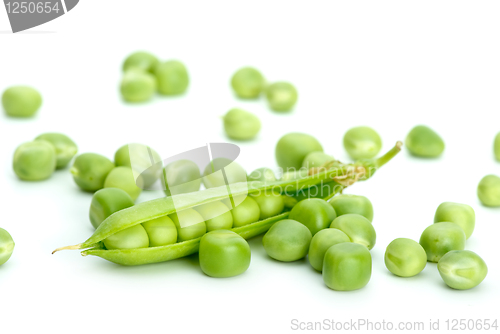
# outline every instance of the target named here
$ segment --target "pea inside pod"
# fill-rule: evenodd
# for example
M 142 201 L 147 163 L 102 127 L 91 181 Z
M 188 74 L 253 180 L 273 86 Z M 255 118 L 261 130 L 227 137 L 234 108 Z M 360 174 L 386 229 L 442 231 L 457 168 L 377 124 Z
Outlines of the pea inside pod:
M 70 171 L 76 184 L 83 190 L 93 192 L 103 188 L 107 176 L 115 166 L 113 162 L 107 158 L 99 154 L 93 153 L 85 153 L 80 155 L 76 158 Z
M 258 168 L 248 175 L 248 181 L 259 181 L 263 182 L 268 183 L 276 181 L 276 177 L 274 172 L 273 170 L 269 168 L 264 167 L 262 168 Z
M 176 226 L 172 220 L 168 216 L 164 216 L 142 223 L 143 228 L 146 230 L 148 236 L 149 242 L 149 247 L 156 247 L 168 245 L 176 243 L 178 235 Z
M 408 134 L 405 141 L 405 145 L 411 154 L 418 157 L 431 158 L 435 158 L 441 155 L 445 149 L 445 145 L 443 140 L 435 131 L 428 127 L 423 125 L 418 125 L 413 128 Z
M 376 242 L 376 233 L 374 228 L 370 221 L 366 218 L 358 214 L 346 214 L 336 218 L 330 225 L 331 228 L 336 228 L 342 231 L 347 234 L 352 242 L 360 244 L 366 247 L 370 250 L 373 248 Z
M 240 196 L 232 198 L 224 199 L 223 203 L 229 208 L 233 218 L 233 227 L 239 227 L 244 226 L 254 222 L 258 221 L 260 216 L 260 208 L 255 199 L 249 196 Z
M 139 224 L 123 230 L 111 235 L 103 240 L 105 246 L 108 250 L 117 249 L 129 249 L 144 248 L 149 247 L 149 240 L 147 232 L 141 224 Z
M 500 177 L 491 174 L 482 178 L 478 185 L 477 190 L 477 194 L 479 199 L 483 205 L 490 207 L 500 207 Z
M 15 151 L 13 159 L 13 169 L 16 174 L 21 180 L 30 181 L 37 181 L 44 180 L 50 177 L 56 168 L 56 152 L 54 146 L 45 140 L 37 140 L 35 141 L 21 144 Z
M 225 229 L 230 230 L 233 226 L 233 216 L 226 205 L 219 201 L 217 201 L 194 207 L 195 210 L 202 216 L 206 223 L 207 231 L 212 231 L 216 230 Z
M 67 136 L 61 133 L 44 133 L 35 138 L 35 140 L 44 140 L 50 143 L 54 146 L 56 155 L 56 168 L 58 169 L 65 168 L 75 155 L 78 151 L 78 147 L 73 140 Z
M 259 219 L 263 220 L 264 219 L 280 214 L 284 209 L 284 202 L 283 198 L 279 192 L 269 191 L 264 191 L 257 194 L 251 194 L 250 196 L 255 200 L 259 207 L 260 214 Z
M 325 163 L 335 160 L 333 156 L 330 155 L 320 151 L 321 152 L 312 152 L 307 155 L 304 159 L 302 163 L 302 167 L 308 169 L 315 167 L 319 168 L 320 167 L 324 166 Z
M 177 229 L 178 242 L 186 241 L 192 239 L 200 237 L 206 233 L 206 226 L 205 222 L 202 217 L 198 212 L 193 209 L 186 209 L 169 215 L 169 217 L 174 223 Z
M 431 262 L 438 262 L 447 252 L 454 250 L 464 250 L 466 239 L 465 233 L 459 225 L 449 222 L 441 222 L 428 226 L 423 232 L 419 242 L 426 252 L 428 261 Z
M 481 257 L 472 251 L 462 250 L 455 251 L 450 251 L 441 258 L 438 263 L 438 270 L 442 278 L 447 285 L 453 289 L 464 290 L 473 288 L 480 284 L 484 280 L 487 275 L 488 271 L 487 265 Z
M 39 92 L 35 89 L 31 87 L 27 86 L 13 86 L 8 88 L 3 92 L 2 97 L 2 104 L 5 111 L 8 116 L 15 117 L 30 117 L 34 116 L 39 109 L 42 103 L 42 98 Z
M 225 131 L 229 138 L 236 140 L 240 140 L 244 141 L 253 139 L 259 132 L 261 128 L 261 122 L 257 116 L 245 110 L 234 108 L 229 111 L 224 115 L 223 120 L 224 127 Z
M 2 265 L 7 262 L 10 258 L 13 252 L 15 245 L 15 244 L 11 235 L 5 229 L 1 228 L 0 229 L 0 265 Z
M 243 67 L 236 71 L 232 77 L 231 81 L 231 85 L 236 95 L 240 98 L 249 99 L 253 99 L 259 97 L 264 88 L 266 83 L 264 78 L 262 74 L 256 69 L 252 67 Z

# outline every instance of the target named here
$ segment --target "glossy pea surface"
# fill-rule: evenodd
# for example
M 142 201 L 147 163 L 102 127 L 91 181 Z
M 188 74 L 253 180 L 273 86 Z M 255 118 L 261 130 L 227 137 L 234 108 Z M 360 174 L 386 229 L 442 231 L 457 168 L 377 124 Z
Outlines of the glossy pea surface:
M 78 148 L 76 144 L 72 139 L 65 135 L 61 133 L 44 133 L 35 138 L 35 140 L 44 140 L 50 143 L 54 146 L 56 154 L 56 168 L 58 169 L 65 168 L 72 159 L 76 154 L 78 152 Z
M 274 171 L 269 168 L 263 167 L 255 170 L 251 173 L 248 176 L 248 181 L 259 181 L 263 182 L 268 183 L 276 181 L 276 177 Z
M 412 239 L 402 238 L 397 238 L 390 243 L 386 249 L 384 260 L 388 270 L 395 275 L 402 277 L 411 277 L 420 273 L 425 267 L 427 263 L 427 256 L 425 251 L 421 245 Z
M 259 206 L 253 197 L 248 196 L 243 199 L 242 197 L 237 197 L 232 199 L 232 202 L 230 199 L 226 199 L 223 201 L 226 206 L 231 209 L 231 213 L 233 218 L 233 227 L 239 227 L 247 225 L 254 222 L 258 221 L 260 216 L 260 210 Z
M 445 222 L 450 222 L 455 223 L 461 227 L 464 231 L 467 239 L 471 236 L 474 230 L 475 226 L 475 213 L 472 207 L 466 204 L 457 203 L 451 202 L 444 202 L 439 205 L 436 211 L 434 219 L 434 223 Z
M 5 111 L 8 116 L 15 117 L 30 117 L 34 116 L 40 107 L 42 103 L 42 98 L 39 92 L 35 89 L 31 87 L 27 86 L 13 86 L 8 88 L 3 92 L 2 97 L 2 104 Z
M 315 167 L 320 168 L 318 167 L 322 167 L 325 163 L 335 160 L 333 156 L 330 155 L 320 151 L 318 152 L 312 152 L 307 155 L 304 159 L 302 163 L 302 167 L 308 169 Z
M 119 166 L 112 169 L 106 177 L 104 184 L 104 188 L 118 188 L 123 190 L 129 194 L 134 202 L 143 190 L 137 186 L 134 177 L 131 167 Z
M 353 243 L 357 243 L 366 247 L 370 250 L 375 246 L 376 240 L 376 233 L 374 228 L 370 221 L 365 217 L 358 214 L 346 214 L 336 218 L 330 225 L 331 228 L 336 228 L 342 231 L 348 235 L 350 239 Z
M 103 188 L 105 180 L 110 171 L 115 167 L 114 163 L 106 157 L 95 153 L 85 153 L 80 155 L 76 158 L 70 171 L 76 184 L 83 190 L 92 192 Z
M 254 114 L 245 110 L 234 108 L 229 111 L 224 115 L 223 119 L 223 123 L 225 131 L 228 137 L 235 140 L 240 140 L 244 141 L 253 139 L 259 132 L 261 128 L 261 123 L 258 117 Z
M 13 163 L 13 169 L 16 174 L 21 180 L 30 181 L 37 181 L 44 180 L 50 177 L 56 168 L 56 152 L 54 146 L 45 140 L 38 140 L 24 143 L 17 147 L 16 151 L 14 152 Z
M 193 208 L 203 217 L 206 224 L 207 231 L 211 231 L 223 229 L 230 230 L 233 226 L 233 217 L 229 209 L 226 205 L 219 201 L 213 202 L 198 206 Z
M 332 222 L 337 216 L 335 211 L 332 206 L 322 199 L 306 199 L 299 202 L 294 206 L 290 213 L 289 218 L 297 221 L 303 224 L 309 229 L 313 236 L 321 230 L 329 227 Z
M 252 67 L 243 67 L 235 72 L 231 79 L 231 85 L 236 95 L 240 98 L 249 99 L 253 99 L 258 97 L 264 89 L 266 83 L 264 78 L 262 74 L 256 69 Z
M 494 155 L 496 160 L 500 162 L 500 132 L 495 136 L 493 148 Z
M 115 233 L 103 240 L 105 246 L 107 250 L 118 249 L 127 249 L 144 248 L 149 247 L 149 240 L 148 235 L 146 231 L 141 224 L 138 224 Z
M 462 250 L 465 248 L 466 236 L 462 228 L 457 224 L 449 222 L 441 222 L 428 226 L 423 232 L 419 242 L 426 252 L 428 262 L 438 262 L 447 252 L 454 250 Z
M 266 96 L 270 109 L 274 111 L 281 112 L 287 112 L 291 110 L 295 105 L 298 99 L 298 94 L 297 90 L 294 85 L 288 82 L 277 82 L 268 86 L 266 90 Z
M 270 190 L 268 191 L 263 191 L 256 195 L 252 193 L 251 197 L 257 202 L 260 212 L 259 221 L 279 214 L 283 212 L 284 208 L 284 201 L 280 193 L 274 192 Z
M 340 243 L 330 247 L 326 252 L 323 264 L 322 276 L 325 283 L 330 289 L 341 291 L 350 291 L 360 289 L 367 285 L 370 280 L 372 271 L 372 258 L 368 249 L 360 244 L 354 243 Z
M 240 165 L 236 162 L 226 158 L 215 158 L 208 164 L 204 170 L 203 177 L 203 182 L 206 188 L 211 188 L 218 187 L 226 185 L 226 178 L 227 180 L 227 184 L 231 184 L 241 182 L 247 182 L 247 175 L 245 169 Z
M 220 278 L 236 276 L 242 274 L 249 268 L 251 260 L 251 253 L 250 248 L 246 240 L 236 233 L 228 230 L 218 230 L 209 232 L 202 237 L 200 241 L 199 256 L 200 266 L 203 272 L 208 276 Z
M 15 245 L 15 243 L 12 237 L 9 233 L 9 232 L 2 228 L 0 228 L 0 265 L 1 265 L 7 262 L 10 258 L 13 252 Z
M 155 247 L 168 245 L 173 244 L 177 242 L 177 230 L 176 226 L 172 220 L 167 216 L 165 216 L 150 220 L 141 224 L 147 233 L 149 241 L 149 247 Z
M 95 192 L 92 197 L 89 213 L 90 221 L 94 228 L 96 228 L 108 217 L 112 214 L 123 209 L 133 206 L 134 202 L 128 193 L 121 189 L 115 188 L 105 188 Z
M 132 143 L 121 146 L 115 153 L 114 158 L 115 166 L 122 166 L 131 167 L 134 172 L 134 176 L 136 179 L 136 183 L 141 189 L 146 189 L 152 186 L 159 178 L 162 172 L 161 156 L 156 151 L 147 145 L 136 143 Z
M 370 200 L 364 196 L 355 195 L 347 194 L 341 194 L 333 197 L 329 202 L 335 210 L 337 216 L 341 216 L 347 214 L 358 214 L 363 216 L 371 222 L 373 221 L 373 214 L 374 216 L 373 206 Z
M 445 148 L 445 145 L 443 140 L 435 131 L 428 127 L 423 125 L 418 125 L 413 128 L 408 134 L 405 141 L 405 145 L 411 154 L 418 157 L 433 158 L 440 156 L 443 152 Z
M 169 196 L 177 194 L 188 193 L 198 191 L 201 185 L 201 176 L 199 168 L 192 160 L 182 159 L 170 163 L 164 168 L 163 173 L 165 189 L 165 193 Z
M 312 238 L 309 249 L 308 254 L 308 259 L 312 267 L 316 270 L 321 272 L 323 268 L 323 262 L 325 255 L 326 251 L 332 246 L 341 243 L 346 242 L 350 242 L 350 238 L 346 234 L 340 230 L 333 228 L 327 228 L 316 233 Z
M 182 94 L 186 91 L 189 84 L 189 75 L 187 70 L 184 64 L 178 61 L 171 60 L 159 64 L 155 70 L 155 74 L 157 81 L 157 88 L 159 93 L 165 95 L 177 95 Z
M 152 54 L 148 52 L 142 51 L 138 51 L 129 55 L 124 61 L 122 67 L 123 71 L 126 71 L 130 69 L 138 69 L 146 72 L 153 73 L 156 67 L 159 63 L 158 58 Z
M 312 237 L 312 235 L 308 228 L 296 221 L 291 219 L 285 219 L 275 223 L 264 236 L 262 242 L 267 253 L 270 257 L 279 261 L 288 262 L 295 261 L 304 258 L 307 254 Z
M 280 138 L 276 146 L 275 154 L 278 165 L 285 171 L 291 171 L 288 169 L 299 170 L 302 166 L 303 161 L 309 153 L 318 151 L 322 152 L 323 148 L 317 139 L 310 135 L 302 133 L 289 133 Z
M 157 86 L 156 79 L 151 73 L 143 71 L 138 69 L 133 68 L 127 70 L 124 74 L 120 84 L 120 91 L 122 96 L 125 101 L 134 103 L 139 102 L 144 102 L 150 100 L 156 92 Z
M 489 207 L 500 207 L 500 177 L 491 174 L 486 176 L 482 178 L 478 185 L 477 190 L 477 195 L 482 204 Z
M 487 276 L 488 270 L 486 263 L 481 257 L 472 251 L 464 250 L 459 250 L 455 251 L 450 251 L 439 260 L 438 265 L 438 270 L 444 282 L 453 289 L 464 290 L 473 288 L 480 284 Z
M 378 133 L 373 129 L 369 127 L 365 126 L 360 126 L 349 129 L 345 134 L 343 140 L 344 147 L 348 153 L 351 158 L 355 160 L 364 159 L 369 159 L 373 158 L 380 152 L 382 145 L 382 141 Z
M 180 242 L 200 237 L 206 233 L 206 225 L 202 216 L 198 212 L 193 209 L 186 209 L 179 212 L 169 215 L 169 217 L 174 223 L 177 229 L 177 241 Z

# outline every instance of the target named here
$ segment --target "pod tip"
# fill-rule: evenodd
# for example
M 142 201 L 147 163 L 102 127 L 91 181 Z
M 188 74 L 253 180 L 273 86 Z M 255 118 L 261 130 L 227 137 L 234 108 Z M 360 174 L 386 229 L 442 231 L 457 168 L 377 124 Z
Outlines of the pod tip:
M 78 244 L 76 245 L 61 247 L 56 249 L 51 253 L 53 254 L 59 251 L 64 250 L 75 250 L 80 249 L 82 244 Z

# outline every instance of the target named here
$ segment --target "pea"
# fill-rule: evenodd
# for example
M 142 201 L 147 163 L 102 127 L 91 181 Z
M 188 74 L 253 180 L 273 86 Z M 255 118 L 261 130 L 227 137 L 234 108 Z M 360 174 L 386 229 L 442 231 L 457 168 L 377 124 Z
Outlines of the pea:
M 133 206 L 134 202 L 128 193 L 121 189 L 115 188 L 105 188 L 95 192 L 93 195 L 89 211 L 89 216 L 91 224 L 97 229 L 100 224 L 108 217 L 112 214 L 123 209 Z
M 169 196 L 179 194 L 194 192 L 199 191 L 201 184 L 201 177 L 198 165 L 192 161 L 186 159 L 182 159 L 170 163 L 164 168 L 163 172 L 165 188 L 165 193 Z
M 76 184 L 83 190 L 93 192 L 103 188 L 106 177 L 115 166 L 111 160 L 99 154 L 93 153 L 85 153 L 80 155 L 76 158 L 70 171 Z
M 115 233 L 103 240 L 105 246 L 107 250 L 118 249 L 126 249 L 145 248 L 149 247 L 149 240 L 147 232 L 141 224 L 138 224 Z
M 15 242 L 14 242 L 12 237 L 5 229 L 1 228 L 0 229 L 0 265 L 1 265 L 7 262 L 10 258 L 13 252 L 15 246 Z
M 267 253 L 270 257 L 279 261 L 288 262 L 295 261 L 304 258 L 307 254 L 312 237 L 312 235 L 308 228 L 296 221 L 291 219 L 285 219 L 275 223 L 264 236 L 262 242 Z
M 434 219 L 434 223 L 445 222 L 450 222 L 455 223 L 461 227 L 464 231 L 467 239 L 471 236 L 474 230 L 475 226 L 475 213 L 473 209 L 469 205 L 451 202 L 444 202 L 439 205 L 436 211 Z
M 270 109 L 280 112 L 284 112 L 289 111 L 293 108 L 297 101 L 298 97 L 298 93 L 295 87 L 291 83 L 285 82 L 277 82 L 268 86 L 266 90 L 266 95 Z
M 211 231 L 223 229 L 230 230 L 233 226 L 233 217 L 227 206 L 220 201 L 216 201 L 195 207 L 194 208 L 203 218 L 206 224 L 207 231 Z
M 282 177 L 281 177 L 280 181 L 284 181 L 299 180 L 304 178 L 308 176 L 309 174 L 308 170 L 304 169 L 301 169 L 297 171 L 291 171 L 283 173 Z
M 248 181 L 259 181 L 267 183 L 275 182 L 276 181 L 276 177 L 272 169 L 263 167 L 264 168 L 259 168 L 255 170 L 249 175 L 248 176 Z
M 323 263 L 325 254 L 330 247 L 337 244 L 345 242 L 350 242 L 349 237 L 345 233 L 340 230 L 333 228 L 329 228 L 320 231 L 313 236 L 310 245 L 308 254 L 308 258 L 311 265 L 314 269 L 321 272 L 323 268 Z
M 425 251 L 420 244 L 413 240 L 405 238 L 397 238 L 390 243 L 387 248 L 385 254 L 385 264 L 388 270 L 395 275 L 402 277 L 411 277 L 417 275 L 425 268 L 427 261 L 427 256 Z
M 323 152 L 319 151 L 320 152 L 312 152 L 307 155 L 304 159 L 302 163 L 302 167 L 308 169 L 315 167 L 317 167 L 315 168 L 321 167 L 326 163 L 334 160 L 334 157 Z
M 44 140 L 50 143 L 54 146 L 56 155 L 56 168 L 58 169 L 65 168 L 71 160 L 76 154 L 78 150 L 77 145 L 67 136 L 63 134 L 59 133 L 44 133 L 35 138 L 35 140 Z
M 260 210 L 260 214 L 259 219 L 261 220 L 269 218 L 279 214 L 283 212 L 284 208 L 284 202 L 282 197 L 279 192 L 268 191 L 264 191 L 259 194 L 252 194 L 251 197 L 255 200 L 258 205 Z
M 382 141 L 378 133 L 373 129 L 369 127 L 365 126 L 361 126 L 352 128 L 345 133 L 343 140 L 344 146 L 350 157 L 356 160 L 363 159 L 369 159 L 373 158 L 380 152 L 382 145 Z
M 122 80 L 120 86 L 120 91 L 122 96 L 125 101 L 130 102 L 143 102 L 151 99 L 155 93 L 157 88 L 156 79 L 153 75 L 149 73 L 142 70 L 133 68 L 134 69 L 129 69 L 125 72 Z
M 259 132 L 261 128 L 261 123 L 259 119 L 256 115 L 241 109 L 236 108 L 229 110 L 223 118 L 223 122 L 225 131 L 229 138 L 236 140 L 241 140 L 243 141 L 253 139 Z
M 438 263 L 438 270 L 442 278 L 447 285 L 453 289 L 464 290 L 473 288 L 480 284 L 486 277 L 488 272 L 488 269 L 486 264 L 482 258 L 474 252 L 466 250 L 458 250 L 454 251 L 450 251 L 441 258 Z
M 168 216 L 164 216 L 142 223 L 143 227 L 147 233 L 149 240 L 149 247 L 155 247 L 168 245 L 176 243 L 177 239 L 177 230 L 176 226 L 172 220 Z
M 297 221 L 303 224 L 309 229 L 313 236 L 321 230 L 327 228 L 337 216 L 332 206 L 322 199 L 314 198 L 312 199 L 306 199 L 299 202 L 294 206 L 290 213 L 289 218 Z
M 140 194 L 142 190 L 137 186 L 134 178 L 132 169 L 129 167 L 120 166 L 112 169 L 106 177 L 104 184 L 104 188 L 118 188 L 123 190 L 128 193 L 134 202 Z
M 241 182 L 247 182 L 247 175 L 245 170 L 236 162 L 226 158 L 215 158 L 206 167 L 204 171 L 203 182 L 206 188 L 212 188 L 226 185 L 226 178 L 227 180 L 227 184 L 231 184 Z
M 497 161 L 500 161 L 500 132 L 495 136 L 494 143 L 494 148 L 493 146 L 494 151 L 494 155 Z
M 125 60 L 123 64 L 122 68 L 124 72 L 132 68 L 139 69 L 150 73 L 154 73 L 155 68 L 159 63 L 158 58 L 152 54 L 148 52 L 141 51 L 137 51 L 129 55 Z
M 426 252 L 428 262 L 438 262 L 447 252 L 454 250 L 463 250 L 465 246 L 466 237 L 462 228 L 457 224 L 449 222 L 441 222 L 428 226 L 423 232 L 420 239 L 420 244 Z
M 50 177 L 56 168 L 56 152 L 54 146 L 48 142 L 43 140 L 37 140 L 37 141 L 22 143 L 15 151 L 13 159 L 13 169 L 16 174 L 21 180 L 32 181 L 37 181 L 46 179 Z
M 479 183 L 477 189 L 477 194 L 479 199 L 483 205 L 490 207 L 500 207 L 500 177 L 493 175 L 488 175 L 483 177 Z
M 180 242 L 200 237 L 206 233 L 206 225 L 202 216 L 198 212 L 193 209 L 188 209 L 169 215 L 170 218 L 174 223 L 177 229 L 178 236 L 177 241 Z
M 171 60 L 166 62 L 160 63 L 156 68 L 155 73 L 157 81 L 158 93 L 165 95 L 176 95 L 183 94 L 186 90 L 189 84 L 189 76 L 186 68 L 184 64 L 178 61 Z
M 254 222 L 258 221 L 260 216 L 260 210 L 259 206 L 256 201 L 252 197 L 248 196 L 243 198 L 243 196 L 239 196 L 235 198 L 223 200 L 223 202 L 227 207 L 231 209 L 231 213 L 233 218 L 233 227 L 239 227 L 247 225 Z
M 443 152 L 445 148 L 445 145 L 443 140 L 435 131 L 428 127 L 423 125 L 418 125 L 413 128 L 408 134 L 405 141 L 406 146 L 411 154 L 418 157 L 433 158 L 440 156 Z
M 291 210 L 298 202 L 298 200 L 296 198 L 288 196 L 289 195 L 282 195 L 283 200 L 285 208 L 288 210 Z
M 372 271 L 372 258 L 370 253 L 367 248 L 359 244 L 346 242 L 347 243 L 339 243 L 330 247 L 326 252 L 324 257 L 322 274 L 325 284 L 331 289 L 341 291 L 350 291 L 360 289 L 366 286 L 370 280 Z
M 284 170 L 291 169 L 297 170 L 301 168 L 304 159 L 309 153 L 317 151 L 323 151 L 323 148 L 317 139 L 307 134 L 299 133 L 288 133 L 282 137 L 278 142 L 275 151 L 276 158 L 279 166 Z
M 345 214 L 338 217 L 331 223 L 330 227 L 339 229 L 348 235 L 351 241 L 362 245 L 366 247 L 370 250 L 375 246 L 376 240 L 376 233 L 374 228 L 370 221 L 365 217 L 358 214 Z
M 264 78 L 260 72 L 256 69 L 251 67 L 244 67 L 236 71 L 231 80 L 231 85 L 236 95 L 240 98 L 249 99 L 253 99 L 258 97 L 264 89 L 266 83 Z
M 347 214 L 358 214 L 363 216 L 371 222 L 373 221 L 373 208 L 372 204 L 369 199 L 364 196 L 347 194 L 342 194 L 333 197 L 330 201 L 330 203 L 335 210 L 337 216 L 341 216 Z
M 42 98 L 39 92 L 35 89 L 31 87 L 27 86 L 13 86 L 8 88 L 3 92 L 2 99 L 2 104 L 4 109 L 8 116 L 15 117 L 31 117 L 37 112 L 40 107 L 42 103 Z
M 137 185 L 142 189 L 146 189 L 152 186 L 158 179 L 162 170 L 162 161 L 160 155 L 154 150 L 148 146 L 142 144 L 133 143 L 122 146 L 118 149 L 114 155 L 114 159 L 116 166 L 123 166 L 132 168 Z

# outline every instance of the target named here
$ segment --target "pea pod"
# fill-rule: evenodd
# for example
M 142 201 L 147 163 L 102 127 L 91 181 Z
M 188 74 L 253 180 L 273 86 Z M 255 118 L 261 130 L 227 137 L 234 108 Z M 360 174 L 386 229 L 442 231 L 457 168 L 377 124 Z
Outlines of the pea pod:
M 189 209 L 205 204 L 223 200 L 228 197 L 228 190 L 226 186 L 206 189 L 198 192 L 181 194 L 157 199 L 142 203 L 115 213 L 102 222 L 92 236 L 81 244 L 56 249 L 54 252 L 65 249 L 80 249 L 83 256 L 91 255 L 98 256 L 115 263 L 125 265 L 137 265 L 168 261 L 196 253 L 199 249 L 201 237 L 164 246 L 129 249 L 117 249 L 109 250 L 105 248 L 103 241 L 116 233 L 139 224 L 184 210 Z M 339 187 L 336 187 L 334 192 L 327 195 L 324 199 L 328 199 L 341 190 L 359 180 L 365 180 L 372 176 L 374 171 L 392 159 L 401 149 L 402 144 L 398 142 L 395 147 L 383 156 L 376 160 L 368 160 L 350 164 L 339 164 L 318 173 L 311 169 L 310 176 L 299 180 L 281 181 L 266 183 L 259 181 L 232 183 L 230 197 L 235 198 L 239 196 L 261 192 L 268 190 L 279 191 L 283 195 L 292 198 L 302 190 L 321 185 L 326 181 L 338 183 Z M 246 239 L 259 235 L 265 232 L 276 222 L 288 217 L 289 212 L 285 211 L 272 217 L 260 220 L 231 230 Z

